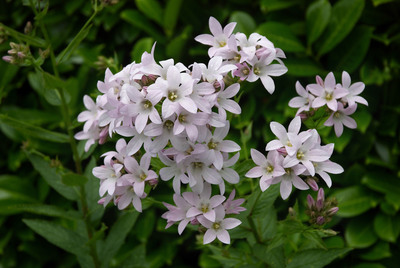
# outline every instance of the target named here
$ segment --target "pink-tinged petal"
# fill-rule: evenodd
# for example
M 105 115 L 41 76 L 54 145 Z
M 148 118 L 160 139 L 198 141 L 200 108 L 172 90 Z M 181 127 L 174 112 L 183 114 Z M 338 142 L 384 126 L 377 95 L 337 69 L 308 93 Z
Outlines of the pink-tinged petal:
M 336 85 L 335 77 L 334 76 L 333 72 L 330 72 L 326 77 L 324 81 L 324 84 L 326 88 L 334 89 Z
M 151 121 L 152 122 L 156 124 L 162 124 L 162 121 L 158 112 L 156 109 L 153 109 L 149 115 L 149 117 Z
M 323 172 L 320 172 L 318 173 L 325 182 L 329 188 L 331 187 L 332 183 L 332 181 L 330 177 L 327 173 L 322 171 Z
M 324 87 L 323 89 L 320 85 L 316 84 L 311 84 L 306 87 L 308 91 L 309 91 L 316 96 L 321 96 L 324 92 Z
M 141 147 L 143 145 L 143 141 L 138 137 L 137 136 L 133 138 L 132 138 L 127 145 L 126 150 L 128 155 L 132 155 L 136 153 Z
M 367 106 L 368 106 L 368 104 L 367 100 L 360 96 L 355 96 L 351 99 L 353 99 L 353 101 L 358 103 L 363 104 Z
M 344 97 L 349 94 L 349 91 L 347 89 L 338 87 L 333 91 L 334 95 L 334 98 L 337 99 Z
M 221 141 L 225 138 L 229 131 L 230 126 L 229 121 L 224 122 L 226 123 L 224 127 L 218 128 L 216 128 L 213 135 L 215 140 L 220 141 Z
M 197 219 L 200 223 L 202 225 L 208 229 L 210 229 L 212 227 L 213 223 L 208 220 L 202 215 L 201 215 L 197 217 Z
M 331 109 L 333 111 L 337 111 L 338 107 L 338 103 L 337 103 L 336 99 L 333 99 L 327 102 L 326 103 L 329 109 Z M 313 104 L 314 106 L 314 103 Z
M 312 161 L 319 162 L 325 161 L 328 160 L 331 154 L 328 152 L 324 150 L 320 149 L 314 149 L 310 151 L 309 151 L 307 155 L 307 158 Z
M 208 229 L 204 235 L 203 240 L 203 244 L 208 244 L 215 240 L 216 236 L 216 234 L 214 230 L 210 229 Z
M 175 193 L 180 194 L 180 192 L 181 180 L 179 178 L 175 177 L 173 180 L 173 188 Z
M 122 195 L 118 201 L 118 209 L 120 209 L 120 210 L 124 209 L 130 204 L 132 200 L 132 196 L 128 194 L 123 194 L 125 195 Z
M 362 93 L 362 92 L 365 88 L 365 84 L 361 82 L 357 82 L 353 84 L 349 89 L 350 90 L 352 95 L 357 95 L 361 93 Z
M 313 100 L 315 101 L 313 101 L 311 106 L 314 108 L 318 108 L 321 107 L 326 104 L 326 100 L 320 97 L 318 97 Z
M 184 230 L 189 222 L 189 220 L 185 219 L 181 221 L 178 226 L 178 232 L 180 236 Z
M 288 106 L 294 108 L 299 108 L 304 106 L 308 101 L 308 100 L 302 97 L 295 97 L 293 98 L 289 101 Z
M 135 127 L 139 134 L 140 133 L 145 129 L 148 119 L 148 115 L 147 114 L 139 113 L 137 117 L 136 118 L 135 123 Z
M 339 174 L 343 172 L 344 172 L 343 166 L 342 168 L 339 164 L 329 161 L 326 162 L 321 163 L 317 164 L 320 165 L 323 170 L 330 173 L 335 174 Z
M 236 25 L 236 22 L 232 22 L 228 24 L 224 27 L 223 31 L 224 35 L 229 36 L 231 35 Z
M 177 89 L 179 86 L 181 82 L 181 75 L 177 67 L 173 66 L 169 66 L 167 72 L 167 79 L 169 88 L 173 89 Z
M 252 148 L 251 151 L 251 155 L 253 162 L 259 166 L 265 166 L 267 164 L 267 160 L 265 156 L 260 152 L 257 150 Z
M 260 179 L 260 183 L 259 181 L 260 188 L 262 191 L 263 192 L 270 187 L 272 181 L 270 178 L 269 180 L 265 179 Z
M 307 169 L 311 176 L 314 176 L 315 174 L 315 169 L 313 163 L 310 161 L 303 161 L 302 163 Z
M 107 179 L 103 181 L 102 182 L 100 186 L 99 191 L 100 196 L 102 196 L 107 192 L 111 195 L 113 195 L 114 194 L 116 181 L 115 179 Z
M 96 108 L 96 104 L 95 103 L 91 97 L 87 95 L 84 95 L 83 101 L 85 106 L 88 110 L 92 110 Z
M 190 141 L 195 142 L 197 140 L 198 134 L 198 130 L 196 126 L 194 125 L 187 125 L 186 128 L 186 132 L 188 137 Z
M 295 157 L 297 156 L 290 157 L 292 156 L 288 156 L 283 160 L 283 164 L 282 162 L 284 168 L 289 168 L 294 166 L 298 164 L 299 162 L 299 160 Z
M 295 175 L 292 179 L 292 182 L 294 186 L 298 189 L 302 190 L 306 190 L 310 188 L 309 187 L 300 177 L 296 176 Z
M 180 105 L 186 110 L 191 113 L 196 113 L 197 111 L 197 106 L 196 104 L 191 98 L 187 97 L 183 97 L 179 102 Z
M 288 132 L 297 134 L 298 133 L 299 133 L 301 126 L 301 120 L 300 116 L 296 116 L 290 123 L 288 128 Z
M 266 146 L 265 150 L 268 151 L 276 150 L 283 147 L 284 146 L 280 140 L 273 140 L 269 142 Z
M 146 153 L 141 157 L 140 161 L 140 165 L 144 170 L 148 170 L 150 166 L 151 159 L 151 155 L 147 153 Z M 150 174 L 147 175 L 150 176 Z
M 184 192 L 182 195 L 183 199 L 191 205 L 194 206 L 196 206 L 198 201 L 199 201 L 198 195 L 192 192 Z M 179 206 L 175 199 L 176 196 L 176 198 L 180 197 L 178 195 L 174 195 L 174 199 L 175 203 Z M 184 205 L 184 202 L 180 202 L 183 203 Z
M 285 128 L 280 124 L 276 122 L 271 122 L 270 124 L 270 128 L 274 135 L 280 140 L 286 140 L 287 138 L 287 133 Z
M 299 95 L 304 98 L 308 98 L 308 94 L 309 95 L 307 91 L 304 88 L 298 80 L 295 85 L 296 91 L 298 94 Z
M 349 128 L 354 129 L 358 126 L 357 125 L 356 121 L 352 118 L 348 116 L 343 116 L 341 120 L 341 121 L 345 126 Z
M 240 151 L 241 147 L 236 143 L 232 141 L 228 140 L 223 140 L 218 144 L 218 148 L 223 152 L 233 152 Z
M 223 91 L 220 92 L 221 97 L 227 98 L 231 98 L 235 96 L 238 92 L 240 88 L 240 85 L 237 83 L 235 83 L 230 86 Z
M 168 181 L 169 180 L 175 176 L 175 172 L 174 168 L 170 167 L 165 167 L 161 169 L 159 173 L 160 174 L 160 178 L 164 181 Z
M 351 79 L 349 74 L 345 71 L 343 71 L 342 74 L 342 84 L 344 88 L 348 88 L 349 87 L 351 83 Z
M 222 221 L 223 227 L 224 229 L 229 230 L 234 228 L 240 225 L 241 223 L 241 221 L 237 219 L 233 218 L 227 218 Z
M 140 169 L 139 165 L 136 160 L 132 157 L 127 157 L 124 159 L 124 163 L 125 169 L 131 173 L 133 173 Z
M 186 218 L 187 217 L 189 218 L 194 217 L 203 213 L 204 212 L 200 211 L 197 207 L 192 207 L 191 209 L 190 207 L 186 214 Z
M 215 36 L 217 36 L 221 34 L 223 34 L 223 30 L 221 25 L 214 17 L 210 17 L 209 20 L 209 25 L 211 33 Z
M 163 132 L 163 125 L 161 124 L 149 123 L 144 130 L 144 134 L 147 136 L 152 137 L 160 136 Z
M 177 135 L 181 133 L 185 130 L 185 128 L 177 119 L 177 122 L 176 120 L 174 124 L 173 131 L 174 135 Z
M 241 108 L 239 104 L 232 100 L 228 99 L 227 99 L 220 102 L 221 107 L 230 112 L 234 114 L 241 114 Z
M 139 197 L 134 195 L 132 201 L 132 203 L 134 207 L 138 212 L 142 212 L 142 206 L 141 201 Z
M 257 166 L 253 168 L 248 171 L 245 175 L 246 177 L 251 178 L 257 178 L 262 176 L 265 172 L 265 171 L 262 167 L 258 166 Z
M 288 70 L 286 66 L 279 64 L 274 64 L 267 66 L 266 70 L 268 75 L 273 76 L 280 76 L 286 73 Z
M 267 91 L 271 94 L 273 94 L 273 93 L 275 89 L 275 85 L 273 79 L 269 76 L 261 76 L 260 78 L 262 82 L 263 85 Z
M 217 238 L 223 243 L 228 244 L 230 244 L 230 238 L 229 233 L 225 230 L 221 229 L 223 230 L 218 230 L 217 234 Z
M 215 152 L 215 156 L 213 164 L 214 166 L 217 170 L 221 170 L 223 166 L 223 157 L 221 153 L 222 152 L 216 151 Z
M 203 176 L 204 180 L 211 184 L 219 184 L 221 181 L 221 176 L 216 170 L 209 168 L 204 168 L 203 172 Z
M 143 182 L 135 182 L 133 186 L 135 194 L 138 196 L 142 196 L 144 192 L 145 183 Z
M 280 193 L 283 199 L 283 200 L 287 199 L 290 194 L 292 190 L 292 185 L 291 181 L 284 179 L 281 182 L 280 189 Z
M 218 195 L 211 197 L 210 202 L 211 209 L 212 208 L 214 208 L 218 206 L 224 202 L 226 198 L 224 196 L 220 195 Z M 215 221 L 213 220 L 212 220 L 210 221 Z
M 122 136 L 127 137 L 131 137 L 136 135 L 137 133 L 138 132 L 134 129 L 130 127 L 126 127 L 122 126 L 123 127 L 118 127 L 116 130 L 117 133 Z
M 208 220 L 214 222 L 215 220 L 216 215 L 214 210 L 211 210 L 205 213 L 203 213 L 204 217 Z
M 225 168 L 220 171 L 220 175 L 228 182 L 232 184 L 234 184 L 238 183 L 240 178 L 239 177 L 238 173 L 234 170 L 230 168 Z
M 162 116 L 163 118 L 167 118 L 176 112 L 177 105 L 176 107 L 176 104 L 178 103 L 174 103 L 170 101 L 168 100 L 170 99 L 166 99 L 163 101 L 162 108 Z
M 334 122 L 334 130 L 337 137 L 340 137 L 342 135 L 343 131 L 343 124 L 340 122 Z
M 198 42 L 203 44 L 212 46 L 214 43 L 214 37 L 212 35 L 208 34 L 202 34 L 197 36 L 196 35 L 195 40 Z

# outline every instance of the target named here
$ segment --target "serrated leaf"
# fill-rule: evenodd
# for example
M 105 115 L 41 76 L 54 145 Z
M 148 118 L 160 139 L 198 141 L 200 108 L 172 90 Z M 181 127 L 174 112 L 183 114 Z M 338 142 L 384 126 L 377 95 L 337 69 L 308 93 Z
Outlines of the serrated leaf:
M 319 249 L 311 249 L 298 252 L 294 256 L 291 261 L 286 268 L 316 268 L 323 267 L 331 262 L 335 259 L 345 254 L 352 249 L 346 248 L 341 249 L 331 249 L 327 250 Z
M 102 263 L 108 264 L 110 261 L 118 251 L 123 244 L 126 237 L 135 223 L 139 214 L 138 212 L 134 211 L 127 211 L 118 218 L 112 226 L 108 235 L 101 247 L 99 257 Z
M 367 53 L 372 36 L 373 28 L 366 26 L 357 26 L 332 52 L 328 54 L 328 62 L 330 66 L 334 66 L 333 70 L 340 71 L 345 70 L 350 73 L 354 72 L 360 65 L 364 59 Z
M 88 180 L 86 176 L 77 174 L 72 172 L 68 172 L 70 173 L 63 174 L 62 177 L 62 183 L 63 183 L 68 186 L 80 186 L 85 184 Z
M 86 239 L 75 232 L 55 223 L 49 221 L 34 219 L 23 219 L 23 221 L 27 226 L 53 244 L 70 253 L 80 256 L 89 255 L 89 248 L 84 244 L 88 241 Z
M 135 2 L 139 10 L 143 13 L 149 18 L 153 20 L 159 24 L 161 27 L 163 23 L 163 10 L 159 2 L 155 0 L 135 0 Z
M 308 46 L 315 42 L 322 33 L 328 24 L 331 13 L 331 6 L 328 0 L 319 0 L 310 5 L 307 10 L 306 15 L 307 39 Z
M 326 29 L 319 39 L 320 41 L 317 45 L 317 50 L 319 56 L 323 55 L 330 51 L 337 45 L 349 34 L 360 17 L 364 7 L 365 1 L 363 0 L 339 0 L 333 7 L 330 20 Z
M 351 219 L 346 227 L 345 232 L 345 238 L 347 243 L 350 247 L 359 248 L 365 248 L 371 246 L 378 239 L 375 233 L 370 230 L 373 230 L 373 223 L 368 216 L 362 216 L 355 218 Z
M 399 235 L 400 231 L 400 217 L 398 216 L 391 216 L 381 213 L 379 213 L 375 216 L 374 221 L 374 229 L 380 238 L 386 241 L 394 243 Z
M 285 24 L 278 22 L 267 22 L 262 24 L 257 28 L 256 32 L 267 37 L 271 41 L 274 43 L 275 47 L 283 49 L 286 52 L 305 52 L 305 48 L 298 38 L 293 34 L 289 26 Z
M 60 143 L 68 143 L 69 139 L 68 135 L 61 133 L 50 131 L 46 129 L 26 123 L 22 121 L 15 119 L 3 114 L 0 114 L 0 122 L 16 130 L 22 134 L 28 136 L 38 138 L 43 140 L 55 142 Z
M 234 32 L 239 32 L 243 33 L 247 36 L 248 36 L 255 31 L 257 25 L 253 17 L 249 14 L 245 12 L 241 11 L 234 11 L 231 15 L 229 21 L 230 22 L 237 22 Z
M 338 215 L 342 217 L 353 217 L 361 214 L 373 207 L 377 205 L 377 200 L 371 196 L 370 191 L 369 191 L 363 187 L 357 185 L 355 186 L 349 187 L 335 192 L 333 195 L 337 199 L 339 208 Z
M 61 195 L 70 200 L 78 200 L 78 195 L 75 189 L 67 186 L 62 183 L 60 174 L 57 172 L 55 167 L 51 167 L 50 163 L 44 159 L 42 157 L 32 153 L 26 152 L 28 158 L 32 164 L 36 171 L 40 172 L 39 173 L 49 185 Z
M 179 14 L 183 0 L 168 0 L 168 1 L 165 8 L 164 18 L 163 23 L 164 21 L 164 30 L 167 35 L 168 36 L 172 36 L 174 32 L 175 27 L 178 20 Z

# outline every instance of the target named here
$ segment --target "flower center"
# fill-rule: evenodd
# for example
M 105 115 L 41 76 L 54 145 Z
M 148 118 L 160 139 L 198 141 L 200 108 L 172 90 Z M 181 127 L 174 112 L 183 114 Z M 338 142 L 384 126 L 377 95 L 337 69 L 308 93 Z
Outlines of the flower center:
M 142 173 L 139 177 L 141 181 L 144 181 L 147 177 L 148 176 L 144 173 Z
M 233 59 L 235 59 L 233 60 L 239 62 L 240 58 L 241 60 L 241 55 L 240 54 L 236 54 Z
M 286 168 L 285 171 L 287 175 L 290 175 L 292 173 L 292 169 L 290 168 Z
M 186 121 L 186 115 L 181 114 L 181 115 L 178 116 L 178 119 L 180 123 L 185 123 Z
M 267 173 L 271 173 L 274 169 L 274 167 L 270 165 L 269 164 L 267 168 L 266 166 L 266 169 Z
M 167 120 L 164 124 L 165 127 L 169 130 L 171 130 L 173 128 L 174 124 L 171 120 Z
M 152 107 L 152 103 L 148 100 L 142 102 L 143 106 L 144 109 L 148 109 Z
M 205 213 L 209 211 L 209 204 L 206 204 L 202 203 L 200 209 L 203 213 Z
M 203 163 L 201 162 L 194 162 L 193 164 L 195 168 L 202 168 L 203 167 Z
M 177 96 L 176 91 L 169 91 L 168 94 L 168 98 L 170 101 L 174 101 L 178 98 L 178 94 Z
M 217 145 L 218 147 L 218 142 L 215 142 L 211 139 L 209 143 L 208 144 L 208 148 L 211 149 L 216 149 Z
M 301 151 L 299 150 L 296 155 L 297 159 L 302 160 L 300 159 L 304 159 L 302 158 L 306 155 Z
M 258 67 L 254 67 L 254 70 L 253 71 L 255 75 L 259 75 L 261 73 L 259 68 Z
M 340 116 L 340 112 L 336 111 L 333 116 L 336 118 L 339 118 Z
M 225 41 L 222 41 L 218 42 L 218 43 L 220 47 L 224 47 L 226 44 L 226 42 Z
M 327 92 L 325 98 L 328 102 L 329 101 L 333 99 L 333 95 L 330 91 L 328 94 Z
M 288 147 L 292 147 L 293 146 L 289 140 L 288 140 L 286 144 Z
M 249 70 L 247 68 L 243 68 L 245 69 L 242 69 L 242 74 L 247 75 L 249 74 Z
M 215 230 L 217 230 L 221 228 L 221 226 L 219 222 L 215 222 L 214 224 L 213 222 L 212 228 Z

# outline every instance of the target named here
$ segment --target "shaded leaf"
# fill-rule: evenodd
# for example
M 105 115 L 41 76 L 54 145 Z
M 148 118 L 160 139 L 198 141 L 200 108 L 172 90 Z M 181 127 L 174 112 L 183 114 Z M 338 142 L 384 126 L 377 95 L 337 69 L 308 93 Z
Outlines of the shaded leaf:
M 7 209 L 20 212 L 28 212 L 34 214 L 46 216 L 47 216 L 70 219 L 80 219 L 81 215 L 76 211 L 67 211 L 57 206 L 44 204 L 16 204 L 18 205 L 13 205 L 8 207 Z
M 341 249 L 331 249 L 327 250 L 319 249 L 311 249 L 298 252 L 294 256 L 291 261 L 286 268 L 302 268 L 300 267 L 309 268 L 316 268 L 323 267 L 331 262 L 335 259 L 345 254 L 352 249 L 346 248 Z
M 365 260 L 372 261 L 381 260 L 381 259 L 390 257 L 392 255 L 390 249 L 389 243 L 382 241 L 380 241 L 375 245 L 368 251 L 362 254 L 360 254 L 360 257 Z
M 298 38 L 293 34 L 289 26 L 285 24 L 278 22 L 267 22 L 262 24 L 258 27 L 256 31 L 260 34 L 265 36 L 274 43 L 275 47 L 283 49 L 286 52 L 304 52 L 305 48 Z
M 234 32 L 239 32 L 243 33 L 248 36 L 256 30 L 256 23 L 253 17 L 249 14 L 245 12 L 241 11 L 234 11 L 231 15 L 229 21 L 230 22 L 237 22 Z
M 284 62 L 288 69 L 288 75 L 304 77 L 311 76 L 313 77 L 317 75 L 326 72 L 319 66 L 313 61 L 307 58 L 288 58 L 290 59 L 285 59 L 285 61 Z
M 373 230 L 373 223 L 368 216 L 360 216 L 362 217 L 352 218 L 346 227 L 345 232 L 345 238 L 347 243 L 350 247 L 359 248 L 365 248 L 371 246 L 378 239 L 375 233 L 370 230 Z
M 179 14 L 183 0 L 168 0 L 165 9 L 164 18 L 163 23 L 164 21 L 164 30 L 167 35 L 168 36 L 172 36 L 174 32 L 174 30 L 178 20 Z
M 129 9 L 122 11 L 120 14 L 121 18 L 129 23 L 135 27 L 147 33 L 156 40 L 161 43 L 165 43 L 165 37 L 161 34 L 159 32 L 151 23 L 148 19 L 139 12 L 136 10 Z
M 182 52 L 184 52 L 187 41 L 191 38 L 192 32 L 192 28 L 190 25 L 186 27 L 185 28 L 182 33 L 170 41 L 166 48 L 166 52 L 167 56 L 172 58 L 175 60 L 180 60 L 182 56 Z
M 139 10 L 143 13 L 149 18 L 155 21 L 160 25 L 162 26 L 163 22 L 163 10 L 159 2 L 160 1 L 152 0 L 135 0 L 135 2 Z
M 374 221 L 374 229 L 380 238 L 386 241 L 394 243 L 399 235 L 400 231 L 400 217 L 398 216 L 392 216 L 381 213 L 379 213 L 375 216 Z
M 371 197 L 371 192 L 361 186 L 356 185 L 356 186 L 349 187 L 335 192 L 333 195 L 337 199 L 339 208 L 338 215 L 342 217 L 353 217 L 359 215 L 363 213 L 371 208 L 376 206 L 378 202 L 372 195 Z
M 328 24 L 331 13 L 331 6 L 328 0 L 319 0 L 310 5 L 307 10 L 306 15 L 307 39 L 307 44 L 310 45 L 317 40 L 324 30 Z
M 12 36 L 19 41 L 28 43 L 30 45 L 38 47 L 45 48 L 46 46 L 47 45 L 45 40 L 38 37 L 35 37 L 21 33 L 1 23 L 0 24 L 0 28 L 1 28 L 5 29 L 8 34 Z
M 68 172 L 70 173 L 63 174 L 62 177 L 62 183 L 63 183 L 68 186 L 77 186 L 84 185 L 88 180 L 86 176 L 77 174 L 72 172 Z

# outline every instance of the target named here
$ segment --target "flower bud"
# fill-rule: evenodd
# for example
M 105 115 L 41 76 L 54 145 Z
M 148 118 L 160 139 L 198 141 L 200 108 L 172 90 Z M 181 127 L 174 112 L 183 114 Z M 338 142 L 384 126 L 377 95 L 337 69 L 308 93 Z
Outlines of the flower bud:
M 316 179 L 312 177 L 308 177 L 306 180 L 306 182 L 310 187 L 313 191 L 318 191 L 319 188 L 317 183 Z
M 325 220 L 323 216 L 319 216 L 316 221 L 316 224 L 321 225 L 323 225 L 325 222 Z
M 24 31 L 25 34 L 29 35 L 32 31 L 33 27 L 31 22 L 29 21 L 28 21 L 25 26 Z
M 311 195 L 308 195 L 307 198 L 307 202 L 309 209 L 312 209 L 313 206 L 315 206 L 315 202 Z
M 327 211 L 327 215 L 329 216 L 332 216 L 338 212 L 339 208 L 338 207 L 334 207 L 330 209 Z

